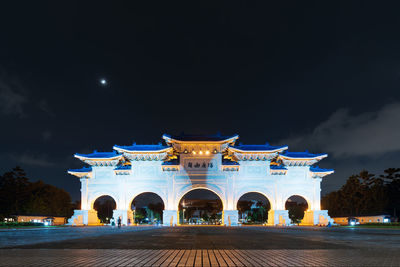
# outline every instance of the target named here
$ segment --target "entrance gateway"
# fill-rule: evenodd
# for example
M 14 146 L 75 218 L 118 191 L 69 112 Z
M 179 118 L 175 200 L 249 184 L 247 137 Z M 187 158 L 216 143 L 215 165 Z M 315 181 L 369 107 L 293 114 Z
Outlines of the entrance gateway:
M 81 210 L 74 210 L 74 214 L 67 223 L 71 225 L 94 225 L 99 223 L 97 212 L 93 207 L 95 200 L 104 195 L 110 196 L 116 201 L 116 208 L 113 212 L 114 219 L 120 217 L 124 225 L 134 222 L 131 204 L 134 198 L 140 194 L 149 192 L 159 195 L 164 203 L 163 224 L 167 226 L 179 225 L 179 202 L 186 193 L 196 189 L 207 189 L 218 195 L 222 202 L 223 207 L 222 224 L 234 226 L 238 224 L 238 216 L 237 203 L 241 196 L 250 192 L 260 193 L 268 199 L 271 205 L 268 215 L 268 225 L 290 225 L 290 220 L 285 205 L 286 200 L 294 195 L 303 197 L 307 201 L 308 207 L 301 225 L 326 225 L 333 221 L 328 214 L 328 210 L 320 210 L 320 188 L 322 177 L 335 172 L 330 169 L 322 169 L 313 165 L 328 155 L 326 154 L 314 154 L 307 152 L 288 152 L 288 146 L 252 145 L 235 144 L 239 136 L 204 135 L 198 136 L 185 135 L 173 136 L 163 134 L 166 145 L 137 145 L 123 146 L 115 145 L 112 152 L 94 152 L 90 154 L 76 154 L 74 156 L 91 166 L 68 171 L 68 173 L 79 177 L 81 182 Z

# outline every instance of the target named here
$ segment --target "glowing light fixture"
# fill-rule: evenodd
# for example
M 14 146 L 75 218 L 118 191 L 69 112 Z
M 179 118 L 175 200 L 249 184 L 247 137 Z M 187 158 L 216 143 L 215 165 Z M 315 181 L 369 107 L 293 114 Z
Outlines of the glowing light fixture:
M 188 152 L 187 148 L 186 150 L 185 148 L 184 153 L 187 154 Z
M 217 154 L 217 149 L 214 149 L 213 153 L 216 154 Z
M 205 153 L 208 155 L 209 153 L 208 149 Z
M 203 153 L 204 152 L 200 150 L 199 154 L 201 154 L 202 156 Z
M 197 152 L 193 150 L 192 152 L 195 156 L 196 153 Z

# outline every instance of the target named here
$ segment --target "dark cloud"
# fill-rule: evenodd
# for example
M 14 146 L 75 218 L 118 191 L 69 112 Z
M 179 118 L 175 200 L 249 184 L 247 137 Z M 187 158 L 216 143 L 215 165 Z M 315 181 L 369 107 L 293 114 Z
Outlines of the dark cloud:
M 292 137 L 281 141 L 287 143 L 291 147 L 303 149 L 306 147 L 313 149 L 321 149 L 325 152 L 330 153 L 335 157 L 345 158 L 362 156 L 367 157 L 377 157 L 389 153 L 400 151 L 400 103 L 396 102 L 384 106 L 380 109 L 374 112 L 369 112 L 353 115 L 350 113 L 351 109 L 340 109 L 335 112 L 325 121 L 316 126 L 314 130 L 309 134 Z
M 53 112 L 49 106 L 47 101 L 43 99 L 38 102 L 38 108 L 42 111 L 48 114 L 49 116 L 54 117 L 55 117 L 55 113 Z
M 52 132 L 48 130 L 44 131 L 41 133 L 42 137 L 43 140 L 45 141 L 49 140 L 52 136 Z
M 217 1 L 212 5 L 157 3 L 142 1 L 92 3 L 87 1 L 49 2 L 26 1 L 22 4 L 8 0 L 3 4 L 0 30 L 0 122 L 1 172 L 19 165 L 27 170 L 29 177 L 60 186 L 72 193 L 74 199 L 80 199 L 80 181 L 66 173 L 66 169 L 82 167 L 83 163 L 73 157 L 74 152 L 89 153 L 94 149 L 109 151 L 114 144 L 129 144 L 132 140 L 146 144 L 159 142 L 163 133 L 178 134 L 182 132 L 198 134 L 217 133 L 241 135 L 240 142 L 251 144 L 273 143 L 290 145 L 288 149 L 330 153 L 329 157 L 320 163 L 321 167 L 334 168 L 336 173 L 323 180 L 324 193 L 339 187 L 349 175 L 367 169 L 378 173 L 387 167 L 399 167 L 399 100 L 400 40 L 396 34 L 400 26 L 399 4 L 364 4 L 348 1 L 344 4 L 296 1 L 226 3 Z M 108 79 L 105 87 L 98 82 L 101 78 Z
M 10 115 L 16 115 L 22 117 L 26 115 L 24 111 L 24 106 L 28 101 L 27 93 L 18 80 L 14 78 L 10 77 L 7 74 L 3 73 L 0 76 L 0 110 L 3 114 Z
M 14 158 L 17 163 L 23 166 L 26 165 L 40 167 L 50 167 L 55 165 L 55 163 L 54 163 L 49 160 L 47 155 L 43 154 L 27 152 L 24 152 L 20 154 L 15 154 L 9 155 L 13 158 Z

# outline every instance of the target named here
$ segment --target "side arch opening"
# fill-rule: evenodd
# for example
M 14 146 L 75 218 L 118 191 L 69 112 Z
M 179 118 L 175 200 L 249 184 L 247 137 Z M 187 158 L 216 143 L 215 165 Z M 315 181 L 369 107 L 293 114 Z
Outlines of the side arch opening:
M 304 217 L 305 213 L 305 212 L 309 207 L 308 201 L 303 197 L 299 195 L 293 195 L 289 197 L 285 203 L 285 209 L 288 210 L 290 220 L 291 219 L 292 224 L 300 224 Z
M 255 192 L 248 192 L 241 196 L 237 202 L 237 208 L 239 215 L 239 222 L 245 225 L 249 225 L 266 224 L 268 220 L 268 213 L 271 208 L 271 204 L 267 197 L 261 193 Z
M 117 207 L 116 202 L 114 198 L 108 195 L 103 195 L 96 198 L 92 205 L 93 209 L 97 211 L 97 216 L 101 223 L 105 224 L 109 224 L 111 219 L 113 216 L 113 212 L 116 208 Z
M 163 211 L 165 207 L 164 202 L 161 197 L 157 194 L 152 192 L 144 192 L 134 197 L 131 203 L 130 207 L 133 213 L 133 220 L 135 224 L 150 224 L 152 225 L 157 224 L 162 224 L 163 220 Z

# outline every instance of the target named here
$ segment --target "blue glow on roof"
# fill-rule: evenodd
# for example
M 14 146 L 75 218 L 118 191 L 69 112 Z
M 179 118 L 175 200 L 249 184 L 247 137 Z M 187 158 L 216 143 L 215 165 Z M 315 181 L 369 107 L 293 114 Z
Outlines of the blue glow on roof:
M 90 167 L 84 167 L 80 169 L 71 169 L 67 171 L 72 172 L 82 173 L 91 172 L 92 170 L 92 168 Z
M 133 145 L 129 146 L 122 146 L 116 145 L 113 147 L 119 148 L 130 151 L 157 151 L 169 148 L 168 146 L 164 146 L 160 144 L 154 145 L 137 145 L 135 142 Z
M 286 145 L 280 146 L 272 146 L 268 144 L 262 145 L 245 145 L 241 144 L 237 146 L 232 147 L 238 149 L 245 151 L 268 151 L 280 149 L 288 147 Z
M 119 166 L 113 170 L 131 170 L 131 165 L 123 165 Z
M 287 168 L 282 165 L 270 165 L 270 169 L 275 170 L 287 170 Z
M 94 150 L 93 153 L 89 154 L 81 154 L 77 153 L 74 155 L 87 158 L 111 158 L 119 155 L 116 151 L 110 152 L 99 152 L 96 150 Z
M 332 169 L 324 169 L 320 168 L 317 166 L 311 166 L 310 169 L 311 172 L 331 172 L 335 170 Z
M 321 156 L 325 156 L 328 155 L 324 153 L 320 154 L 316 154 L 310 153 L 308 151 L 302 152 L 291 152 L 285 151 L 287 152 L 281 154 L 284 156 L 294 158 L 313 158 Z
M 237 162 L 225 159 L 222 160 L 222 165 L 241 165 Z
M 175 165 L 180 165 L 180 161 L 178 157 L 177 159 L 175 159 L 168 161 L 163 162 L 162 165 L 166 166 Z

